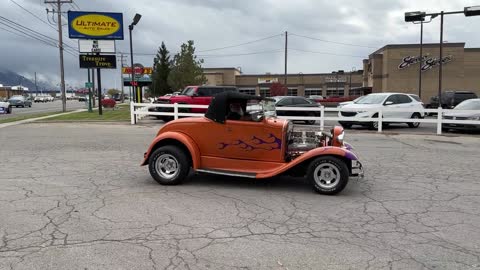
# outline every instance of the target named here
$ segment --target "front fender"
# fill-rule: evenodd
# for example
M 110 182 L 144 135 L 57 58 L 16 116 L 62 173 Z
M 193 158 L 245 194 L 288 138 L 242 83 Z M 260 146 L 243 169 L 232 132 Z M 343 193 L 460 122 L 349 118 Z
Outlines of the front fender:
M 310 159 L 321 156 L 335 156 L 347 159 L 351 161 L 354 160 L 358 160 L 358 157 L 351 151 L 345 148 L 334 147 L 328 146 L 330 147 L 322 147 L 313 149 L 305 153 L 299 157 L 288 163 L 274 170 L 263 173 L 257 174 L 257 178 L 268 178 L 273 177 L 282 173 Z
M 200 151 L 198 147 L 192 138 L 183 133 L 170 131 L 169 132 L 165 132 L 158 135 L 157 136 L 150 145 L 147 151 L 144 155 L 144 159 L 140 166 L 148 165 L 148 160 L 151 154 L 157 147 L 157 145 L 162 143 L 162 141 L 169 140 L 174 140 L 184 145 L 188 150 L 192 160 L 192 167 L 195 169 L 199 168 L 200 164 Z

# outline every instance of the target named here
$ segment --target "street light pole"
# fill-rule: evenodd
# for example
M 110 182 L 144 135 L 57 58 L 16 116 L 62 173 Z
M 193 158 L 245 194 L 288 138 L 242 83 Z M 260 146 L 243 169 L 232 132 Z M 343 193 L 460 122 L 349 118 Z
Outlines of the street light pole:
M 422 74 L 423 58 L 423 21 L 421 21 L 420 24 L 421 24 L 420 43 L 420 58 L 419 75 L 419 81 L 418 94 L 421 99 L 422 78 Z
M 443 27 L 444 17 L 444 13 L 442 10 L 440 13 L 441 20 L 440 27 L 440 51 L 439 62 L 440 60 L 439 67 L 439 85 L 438 92 L 439 108 L 442 107 L 442 81 L 443 61 Z
M 131 70 L 130 74 L 131 78 L 131 89 L 133 97 L 133 102 L 137 102 L 136 98 L 135 85 L 134 77 L 133 72 L 134 74 L 133 61 L 133 49 L 132 36 L 133 24 L 130 24 L 129 27 L 130 45 L 130 56 L 131 64 L 130 68 Z
M 446 12 L 442 11 L 439 13 L 428 13 L 419 11 L 409 12 L 405 12 L 405 22 L 423 22 L 426 16 L 431 16 L 431 20 L 432 19 L 440 15 L 441 19 L 440 26 L 440 44 L 439 69 L 439 73 L 438 96 L 439 108 L 441 107 L 442 99 L 441 101 L 443 66 L 443 27 L 444 15 L 457 14 L 463 14 L 467 17 L 474 16 L 480 16 L 480 6 L 472 6 L 470 7 L 466 7 L 461 11 L 456 11 Z M 421 74 L 420 76 L 419 89 L 419 94 L 421 90 Z M 423 37 L 423 24 L 422 26 L 421 35 L 421 40 Z M 420 63 L 423 63 L 423 59 L 421 59 Z

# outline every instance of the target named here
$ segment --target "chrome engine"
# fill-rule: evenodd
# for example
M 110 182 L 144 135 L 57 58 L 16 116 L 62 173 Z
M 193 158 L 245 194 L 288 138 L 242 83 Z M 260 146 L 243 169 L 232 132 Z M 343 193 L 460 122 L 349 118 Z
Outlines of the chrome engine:
M 319 131 L 307 130 L 301 130 L 297 131 L 293 129 L 293 125 L 289 125 L 287 133 L 288 139 L 288 145 L 286 155 L 286 160 L 290 161 L 311 150 L 316 148 L 325 146 L 327 141 L 326 138 L 330 135 L 327 133 Z

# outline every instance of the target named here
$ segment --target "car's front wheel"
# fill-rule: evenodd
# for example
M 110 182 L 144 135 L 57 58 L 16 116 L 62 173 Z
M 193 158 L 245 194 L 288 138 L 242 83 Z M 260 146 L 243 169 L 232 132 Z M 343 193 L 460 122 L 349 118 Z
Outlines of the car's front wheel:
M 338 193 L 342 191 L 346 186 L 348 182 L 349 176 L 349 171 L 347 166 L 345 162 L 335 157 L 329 156 L 325 156 L 323 157 L 319 157 L 312 161 L 309 166 L 307 176 L 315 191 L 321 194 L 329 195 L 333 195 Z
M 316 122 L 316 120 L 307 120 L 304 122 L 308 125 L 314 125 Z M 311 112 L 310 112 L 305 116 L 310 117 L 314 117 L 316 116 L 315 113 Z
M 172 145 L 163 146 L 155 150 L 151 155 L 149 159 L 149 170 L 151 175 L 159 184 L 166 185 L 176 185 L 181 183 L 187 176 L 190 170 L 191 165 L 187 156 L 182 149 Z

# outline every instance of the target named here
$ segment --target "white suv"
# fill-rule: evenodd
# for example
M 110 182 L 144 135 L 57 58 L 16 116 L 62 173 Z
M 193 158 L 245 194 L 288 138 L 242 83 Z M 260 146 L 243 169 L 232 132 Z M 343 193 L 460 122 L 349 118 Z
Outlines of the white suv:
M 365 111 L 364 109 L 394 108 L 397 109 L 418 109 L 418 112 L 403 112 L 399 111 L 387 112 L 383 112 L 383 118 L 390 118 L 421 119 L 425 114 L 421 111 L 424 109 L 424 105 L 418 96 L 412 94 L 396 93 L 377 93 L 373 94 L 370 94 L 352 103 L 342 106 L 341 109 L 351 109 L 347 111 L 339 111 L 339 117 L 350 117 L 373 118 L 378 117 L 378 113 L 371 111 Z M 353 124 L 367 126 L 376 129 L 378 128 L 378 122 L 340 121 L 338 122 L 346 128 L 350 128 Z M 417 128 L 421 124 L 418 122 L 408 122 L 408 126 L 412 128 Z

